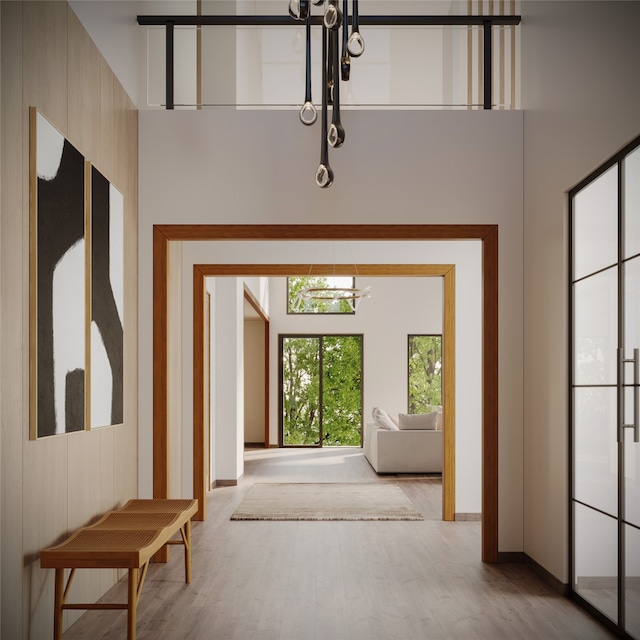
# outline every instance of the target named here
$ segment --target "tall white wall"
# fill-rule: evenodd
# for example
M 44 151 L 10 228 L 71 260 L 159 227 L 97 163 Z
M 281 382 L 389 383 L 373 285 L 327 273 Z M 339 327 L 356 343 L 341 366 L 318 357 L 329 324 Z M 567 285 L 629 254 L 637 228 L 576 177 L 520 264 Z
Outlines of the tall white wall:
M 216 316 L 214 304 L 213 304 L 215 292 L 214 288 L 215 278 L 205 278 L 205 284 L 206 290 L 210 297 L 209 338 L 209 445 L 208 457 L 209 457 L 209 487 L 214 482 L 217 477 L 216 452 L 217 448 L 215 439 L 216 429 L 216 413 L 217 409 L 215 401 L 218 374 L 215 364 L 215 342 L 214 338 L 216 334 Z M 183 473 L 183 483 L 187 486 L 183 492 L 184 495 L 193 495 L 193 477 L 191 473 L 191 482 L 187 483 L 185 477 L 188 473 L 189 468 L 189 461 L 185 455 L 184 461 L 185 473 Z M 191 442 L 193 438 L 193 434 L 191 434 Z
M 525 470 L 525 552 L 563 582 L 568 582 L 568 323 L 568 266 L 567 191 L 632 138 L 640 133 L 640 84 L 637 71 L 640 49 L 637 27 L 640 22 L 640 2 L 543 2 L 526 0 L 522 1 L 522 103 L 525 110 L 524 128 L 525 276 Z
M 215 393 L 212 397 L 215 414 L 215 438 L 216 480 L 235 481 L 243 474 L 244 466 L 243 454 L 244 450 L 244 404 L 243 311 L 244 290 L 242 280 L 234 278 L 216 278 L 213 287 L 212 307 L 215 311 L 215 332 L 214 336 L 216 377 Z

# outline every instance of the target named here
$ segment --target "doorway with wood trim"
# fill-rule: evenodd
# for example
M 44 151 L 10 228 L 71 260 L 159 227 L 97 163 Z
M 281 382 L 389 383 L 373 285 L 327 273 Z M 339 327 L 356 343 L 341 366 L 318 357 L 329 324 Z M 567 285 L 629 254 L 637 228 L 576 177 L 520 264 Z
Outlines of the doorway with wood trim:
M 473 239 L 482 241 L 483 308 L 482 312 L 483 352 L 482 375 L 483 379 L 482 438 L 483 445 L 482 484 L 483 511 L 482 528 L 482 559 L 492 563 L 498 560 L 497 461 L 497 397 L 497 261 L 498 249 L 497 226 L 493 225 L 292 225 L 159 225 L 154 227 L 154 453 L 154 497 L 167 497 L 166 472 L 167 456 L 166 384 L 167 296 L 168 246 L 171 241 L 206 240 L 381 240 L 396 241 Z M 197 461 L 204 454 L 202 432 L 202 407 L 194 401 L 194 456 Z M 202 335 L 194 332 L 194 373 L 202 368 Z M 216 265 L 217 270 L 227 271 L 218 275 L 245 275 L 247 268 L 261 265 Z M 194 494 L 204 487 L 203 465 L 197 463 L 194 467 Z M 203 308 L 202 287 L 194 286 L 194 312 Z M 268 265 L 273 275 L 290 275 L 291 265 Z M 201 377 L 194 380 L 194 394 L 198 393 Z M 200 517 L 204 518 L 205 505 L 202 499 Z M 392 268 L 379 275 L 395 275 Z M 194 266 L 194 285 L 199 269 Z M 453 418 L 453 406 L 449 413 Z

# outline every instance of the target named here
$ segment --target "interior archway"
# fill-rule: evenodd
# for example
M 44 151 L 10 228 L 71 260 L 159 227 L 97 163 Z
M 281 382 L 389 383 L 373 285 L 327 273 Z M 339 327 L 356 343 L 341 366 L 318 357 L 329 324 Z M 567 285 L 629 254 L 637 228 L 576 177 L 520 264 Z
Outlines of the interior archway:
M 483 318 L 483 352 L 482 375 L 483 398 L 482 421 L 482 560 L 488 562 L 498 561 L 497 455 L 498 451 L 497 324 L 497 269 L 498 253 L 497 226 L 493 225 L 156 225 L 154 229 L 154 328 L 153 341 L 154 363 L 153 370 L 154 498 L 168 497 L 168 475 L 167 388 L 167 334 L 168 251 L 170 241 L 211 240 L 453 240 L 469 239 L 482 241 Z M 226 275 L 238 274 L 238 265 L 216 265 L 228 269 Z M 272 275 L 285 275 L 292 265 L 280 265 L 282 271 Z M 198 304 L 194 295 L 194 313 Z M 198 352 L 194 349 L 194 366 Z M 387 270 L 383 275 L 395 275 Z M 196 419 L 194 403 L 194 424 Z

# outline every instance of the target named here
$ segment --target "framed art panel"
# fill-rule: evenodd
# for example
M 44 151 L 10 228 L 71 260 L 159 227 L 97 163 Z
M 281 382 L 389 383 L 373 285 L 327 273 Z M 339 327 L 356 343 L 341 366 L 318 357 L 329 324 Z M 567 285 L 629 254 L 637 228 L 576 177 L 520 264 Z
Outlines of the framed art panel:
M 91 233 L 90 272 L 91 276 L 90 297 L 89 404 L 89 429 L 123 423 L 123 382 L 124 260 L 123 236 L 124 202 L 123 195 L 92 165 L 90 171 L 91 196 L 90 201 L 90 225 Z
M 33 106 L 30 115 L 30 436 L 36 438 L 85 429 L 86 306 L 85 289 L 85 175 L 84 156 Z

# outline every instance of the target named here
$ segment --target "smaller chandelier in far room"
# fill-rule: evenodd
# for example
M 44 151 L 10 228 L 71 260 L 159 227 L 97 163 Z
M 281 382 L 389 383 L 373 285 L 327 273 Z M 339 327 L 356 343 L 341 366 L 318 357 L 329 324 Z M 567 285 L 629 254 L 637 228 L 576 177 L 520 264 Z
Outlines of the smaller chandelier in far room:
M 365 49 L 364 40 L 359 32 L 358 12 L 358 0 L 352 0 L 352 25 L 350 35 L 348 31 L 349 21 L 348 0 L 342 0 L 342 10 L 338 0 L 289 0 L 289 13 L 292 18 L 306 22 L 306 61 L 305 100 L 300 110 L 300 121 L 309 127 L 314 124 L 317 118 L 317 111 L 313 103 L 311 93 L 311 11 L 310 2 L 314 5 L 324 5 L 324 13 L 322 23 L 322 100 L 321 123 L 321 158 L 315 177 L 317 186 L 327 188 L 333 183 L 334 175 L 329 163 L 328 147 L 339 148 L 344 143 L 345 131 L 340 120 L 340 81 L 348 81 L 350 77 L 350 58 L 360 57 Z M 331 125 L 328 122 L 328 106 L 332 107 Z M 340 54 L 339 37 L 340 28 L 342 28 L 342 49 Z
M 371 297 L 371 287 L 369 286 L 363 289 L 349 287 L 329 286 L 324 287 L 311 287 L 304 289 L 297 293 L 295 303 L 298 308 L 306 310 L 310 310 L 317 301 L 326 303 L 331 311 L 338 311 L 341 303 L 345 301 L 349 303 L 355 313 L 362 299 Z

